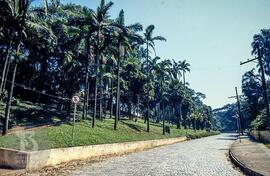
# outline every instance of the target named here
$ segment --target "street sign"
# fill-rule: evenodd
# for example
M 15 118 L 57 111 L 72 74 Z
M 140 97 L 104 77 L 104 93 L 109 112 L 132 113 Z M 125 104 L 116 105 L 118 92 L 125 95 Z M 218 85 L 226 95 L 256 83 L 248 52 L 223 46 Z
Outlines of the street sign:
M 76 104 L 77 104 L 81 101 L 80 100 L 79 96 L 73 96 L 72 98 L 72 102 Z
M 74 146 L 74 142 L 75 134 L 74 135 L 75 131 L 75 123 L 76 117 L 77 105 L 80 101 L 80 100 L 79 96 L 74 96 L 72 97 L 72 101 L 74 104 L 74 108 L 73 121 L 72 136 L 72 146 Z

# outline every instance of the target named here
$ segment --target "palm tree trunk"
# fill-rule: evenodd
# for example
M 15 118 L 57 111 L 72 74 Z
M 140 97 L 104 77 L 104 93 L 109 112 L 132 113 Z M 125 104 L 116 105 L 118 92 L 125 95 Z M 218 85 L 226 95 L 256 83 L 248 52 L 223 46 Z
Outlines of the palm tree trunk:
M 165 114 L 164 110 L 165 110 L 164 104 L 164 100 L 162 100 L 162 117 L 163 115 L 162 120 L 163 120 L 162 124 L 163 130 L 163 135 L 165 135 Z
M 8 67 L 7 65 L 6 73 L 3 86 L 2 91 L 4 91 L 6 86 L 7 78 L 8 80 L 8 75 L 11 63 L 12 62 L 8 62 Z
M 140 101 L 140 97 L 141 96 L 137 95 L 137 106 L 136 110 L 137 108 L 136 112 L 137 110 L 135 120 L 137 123 L 137 119 L 139 115 L 139 107 Z
M 120 116 L 120 112 L 119 114 L 120 108 L 120 53 L 118 56 L 117 72 L 117 91 L 116 106 L 116 113 L 114 125 L 114 130 L 118 129 L 117 128 L 118 120 Z
M 146 113 L 147 117 L 147 132 L 151 131 L 150 130 L 150 120 L 149 122 L 150 118 L 150 112 L 149 97 L 149 45 L 147 40 L 147 115 Z
M 186 85 L 185 78 L 185 71 L 183 71 L 183 79 L 184 87 Z
M 100 28 L 97 33 L 97 42 L 96 55 L 96 59 L 95 64 L 96 62 L 95 71 L 95 84 L 94 99 L 94 113 L 92 121 L 92 128 L 96 127 L 95 126 L 96 115 L 97 113 L 96 114 L 97 108 L 97 97 L 98 81 L 98 70 L 99 64 L 98 66 L 99 62 L 99 42 Z
M 85 83 L 84 87 L 85 86 L 84 94 L 83 109 L 83 113 L 82 118 L 85 119 L 86 119 L 87 113 L 87 107 L 86 109 L 87 104 L 88 90 L 88 77 L 87 66 L 86 68 Z
M 14 69 L 13 71 L 12 82 L 8 95 L 8 100 L 5 111 L 5 121 L 4 128 L 2 134 L 2 135 L 6 135 L 8 131 L 9 126 L 10 112 L 12 99 L 13 91 L 15 80 L 17 67 L 17 63 L 15 63 Z
M 180 116 L 179 118 L 180 114 L 176 113 L 175 112 L 177 120 L 176 126 L 177 124 L 177 129 L 178 129 L 182 128 L 180 126 Z M 175 109 L 175 108 L 174 107 L 174 109 Z
M 163 81 L 161 81 L 161 92 L 162 98 L 161 96 L 162 100 L 162 123 L 163 131 L 163 135 L 165 135 L 165 115 L 164 110 L 165 110 L 164 106 L 164 102 L 163 87 Z
M 94 98 L 94 113 L 92 121 L 92 128 L 96 127 L 95 126 L 95 123 L 97 111 L 97 95 L 98 91 L 97 93 L 98 89 L 97 91 L 98 87 L 97 89 L 98 79 L 97 78 L 98 70 L 96 67 L 96 72 L 95 83 Z
M 100 116 L 100 120 L 103 120 L 103 81 L 101 77 L 100 79 L 101 82 L 100 87 L 100 108 L 99 106 L 100 110 L 99 115 Z
M 111 77 L 111 84 L 110 82 L 111 86 L 110 84 L 111 90 L 110 103 L 110 118 L 112 118 L 113 110 L 113 81 Z
M 88 110 L 89 92 L 89 85 L 88 80 L 89 82 L 89 78 L 88 74 L 89 76 L 88 66 L 89 62 L 90 50 L 90 42 L 88 37 L 86 40 L 86 45 L 87 49 L 86 47 L 87 52 L 86 54 L 85 71 L 86 71 L 85 76 L 85 86 L 84 84 L 85 88 L 84 96 L 83 109 L 83 117 L 81 118 L 85 119 L 87 118 Z

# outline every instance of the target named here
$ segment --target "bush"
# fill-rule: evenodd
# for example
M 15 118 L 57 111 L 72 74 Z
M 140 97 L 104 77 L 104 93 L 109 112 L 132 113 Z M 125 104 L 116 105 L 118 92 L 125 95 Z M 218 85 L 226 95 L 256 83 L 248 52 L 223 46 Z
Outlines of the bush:
M 266 111 L 264 108 L 264 110 L 260 112 L 260 114 L 255 118 L 257 119 L 254 119 L 251 123 L 251 128 L 255 130 L 262 130 L 266 129 L 267 125 L 267 120 Z
M 197 131 L 199 132 L 189 133 L 188 132 L 187 137 L 190 139 L 195 139 L 199 138 L 206 137 L 219 134 L 221 133 L 217 131 L 206 132 L 208 131 Z

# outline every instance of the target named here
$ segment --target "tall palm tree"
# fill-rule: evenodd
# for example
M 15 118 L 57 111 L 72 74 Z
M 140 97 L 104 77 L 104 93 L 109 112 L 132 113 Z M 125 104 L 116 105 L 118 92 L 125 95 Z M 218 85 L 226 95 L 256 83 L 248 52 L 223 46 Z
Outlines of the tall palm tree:
M 115 24 L 118 28 L 117 35 L 117 43 L 116 45 L 118 49 L 117 56 L 117 87 L 116 106 L 116 115 L 115 119 L 114 128 L 116 131 L 118 121 L 120 113 L 120 77 L 121 61 L 127 54 L 132 52 L 133 51 L 132 47 L 135 45 L 140 44 L 142 43 L 142 39 L 137 33 L 137 32 L 142 30 L 142 25 L 138 23 L 126 26 L 125 21 L 124 11 L 122 10 L 121 10 Z
M 147 112 L 146 116 L 147 122 L 147 132 L 151 131 L 150 130 L 150 113 L 149 90 L 149 81 L 150 83 L 149 76 L 149 56 L 150 58 L 149 51 L 149 47 L 151 47 L 155 53 L 155 41 L 166 41 L 166 39 L 164 37 L 160 36 L 155 36 L 154 38 L 153 34 L 155 27 L 154 25 L 151 25 L 147 27 L 144 34 L 144 40 L 146 44 L 147 56 L 146 55 L 147 65 Z
M 168 81 L 169 76 L 171 63 L 170 60 L 166 60 L 159 62 L 155 67 L 155 74 L 157 78 L 160 90 L 161 95 L 162 112 L 163 128 L 163 135 L 165 135 L 165 122 L 164 105 L 164 98 L 165 100 L 164 93 L 164 88 L 166 81 L 167 79 Z
M 183 73 L 183 81 L 184 85 L 186 85 L 185 74 L 187 71 L 190 72 L 190 65 L 185 59 L 184 61 L 180 62 L 182 61 L 179 62 L 179 66 Z
M 270 75 L 270 29 L 262 29 L 260 33 L 255 35 L 254 34 L 252 45 L 252 54 L 258 54 L 257 43 L 259 46 L 262 58 L 264 62 L 265 69 L 265 73 L 268 75 Z M 260 67 L 259 64 L 258 67 Z

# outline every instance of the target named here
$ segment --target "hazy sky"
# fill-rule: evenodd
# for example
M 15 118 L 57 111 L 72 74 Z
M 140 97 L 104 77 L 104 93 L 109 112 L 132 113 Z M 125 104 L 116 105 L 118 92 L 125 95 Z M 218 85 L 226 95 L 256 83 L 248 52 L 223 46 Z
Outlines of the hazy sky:
M 239 63 L 251 57 L 251 49 L 250 45 L 253 35 L 263 28 L 270 28 L 270 0 L 111 0 L 115 3 L 111 11 L 111 17 L 116 17 L 121 9 L 124 9 L 127 24 L 139 22 L 145 26 L 152 24 L 156 25 L 155 35 L 161 35 L 167 38 L 167 43 L 159 42 L 156 45 L 157 55 L 163 58 L 170 59 L 181 60 L 185 59 L 192 65 L 190 74 L 187 74 L 187 80 L 195 90 L 206 94 L 205 103 L 215 108 L 231 102 L 227 97 L 233 95 L 235 86 L 241 87 L 241 77 L 244 72 L 254 66 L 254 62 L 241 67 Z M 68 0 L 62 0 L 61 3 L 71 2 L 87 6 L 95 9 L 99 3 L 99 0 L 78 0 L 74 1 Z

